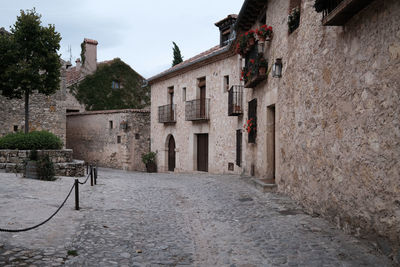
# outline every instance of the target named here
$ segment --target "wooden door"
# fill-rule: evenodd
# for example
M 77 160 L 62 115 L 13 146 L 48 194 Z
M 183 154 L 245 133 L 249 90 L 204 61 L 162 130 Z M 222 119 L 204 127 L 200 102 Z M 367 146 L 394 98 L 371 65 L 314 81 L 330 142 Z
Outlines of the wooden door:
M 205 117 L 206 105 L 206 87 L 204 86 L 202 87 L 200 87 L 200 118 L 204 118 Z
M 197 166 L 198 171 L 202 171 L 207 172 L 208 170 L 208 134 L 198 134 L 197 137 Z
M 172 171 L 173 172 L 175 168 L 175 141 L 173 136 L 170 136 L 168 146 L 168 171 Z

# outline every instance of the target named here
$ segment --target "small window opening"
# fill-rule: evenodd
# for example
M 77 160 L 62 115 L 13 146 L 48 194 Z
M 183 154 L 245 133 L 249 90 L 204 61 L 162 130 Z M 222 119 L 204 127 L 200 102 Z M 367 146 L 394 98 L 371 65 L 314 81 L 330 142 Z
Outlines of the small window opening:
M 118 144 L 121 143 L 121 136 L 117 136 L 117 142 Z
M 112 129 L 113 129 L 113 121 L 109 121 L 109 128 Z
M 117 89 L 121 88 L 121 86 L 119 81 L 112 81 L 112 89 Z
M 230 87 L 229 80 L 229 75 L 225 75 L 227 76 L 224 76 L 224 86 L 223 84 L 224 92 L 230 91 L 229 90 L 229 85 Z
M 186 101 L 186 87 L 185 87 L 183 88 L 182 89 L 182 101 Z
M 18 125 L 14 125 L 13 128 L 14 132 L 17 132 L 18 130 Z
M 136 140 L 140 139 L 140 134 L 136 133 L 135 136 L 135 138 Z

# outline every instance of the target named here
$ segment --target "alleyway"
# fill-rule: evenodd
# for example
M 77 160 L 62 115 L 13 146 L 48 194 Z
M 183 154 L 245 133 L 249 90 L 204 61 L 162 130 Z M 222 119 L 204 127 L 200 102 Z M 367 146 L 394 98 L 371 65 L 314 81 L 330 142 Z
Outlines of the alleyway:
M 230 266 L 391 266 L 388 260 L 375 252 L 373 247 L 336 229 L 324 220 L 306 215 L 288 198 L 274 194 L 263 194 L 252 187 L 238 176 L 219 176 L 203 174 L 152 174 L 127 172 L 105 169 L 99 169 L 99 185 L 92 187 L 87 184 L 81 187 L 80 194 L 82 210 L 73 211 L 74 204 L 73 195 L 53 220 L 36 230 L 17 234 L 0 232 L 0 266 L 56 266 L 64 264 L 70 266 Z M 30 226 L 40 221 L 57 208 L 64 198 L 73 182 L 72 178 L 63 178 L 53 183 L 22 179 L 12 174 L 0 173 L 0 228 L 17 228 Z M 72 255 L 76 250 L 77 256 L 67 255 L 69 250 Z

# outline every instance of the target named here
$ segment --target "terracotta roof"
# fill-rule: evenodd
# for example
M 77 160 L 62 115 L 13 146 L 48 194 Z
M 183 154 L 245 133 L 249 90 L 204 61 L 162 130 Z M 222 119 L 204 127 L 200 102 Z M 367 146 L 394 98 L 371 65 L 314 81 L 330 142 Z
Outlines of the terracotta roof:
M 99 43 L 97 41 L 92 39 L 84 38 L 84 42 L 90 44 L 96 45 Z
M 121 113 L 150 113 L 150 110 L 148 109 L 119 109 L 117 110 L 108 110 L 90 111 L 80 112 L 68 113 L 67 116 L 73 116 L 90 115 L 104 114 Z
M 66 86 L 68 87 L 72 85 L 73 84 L 77 83 L 81 78 L 80 71 L 77 70 L 76 67 L 71 67 L 66 70 Z
M 155 80 L 164 76 L 171 73 L 181 70 L 198 62 L 200 62 L 216 55 L 218 55 L 223 52 L 227 51 L 230 49 L 230 45 L 225 46 L 221 47 L 220 45 L 217 45 L 201 53 L 170 68 L 165 71 L 158 74 L 148 79 L 150 83 Z

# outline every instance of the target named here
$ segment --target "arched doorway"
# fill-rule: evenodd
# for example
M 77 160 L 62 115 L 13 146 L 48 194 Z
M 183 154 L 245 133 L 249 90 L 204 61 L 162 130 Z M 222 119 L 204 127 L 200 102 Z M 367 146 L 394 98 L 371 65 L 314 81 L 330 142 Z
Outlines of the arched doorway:
M 175 167 L 175 141 L 173 136 L 171 134 L 168 141 L 168 171 L 174 171 Z

